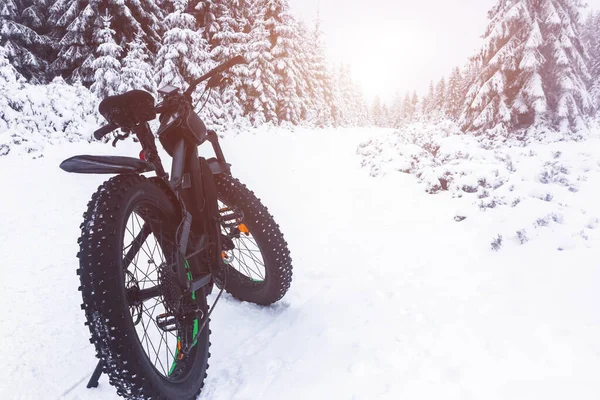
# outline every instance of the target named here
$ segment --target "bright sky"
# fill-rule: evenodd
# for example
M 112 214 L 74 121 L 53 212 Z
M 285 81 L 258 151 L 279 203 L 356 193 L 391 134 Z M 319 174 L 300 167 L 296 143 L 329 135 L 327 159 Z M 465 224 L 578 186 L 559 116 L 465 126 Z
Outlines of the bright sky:
M 390 101 L 396 91 L 416 90 L 420 93 L 425 93 L 431 80 L 437 81 L 443 76 L 447 77 L 455 66 L 462 66 L 478 48 L 487 23 L 487 12 L 497 0 L 289 0 L 293 14 L 308 23 L 314 22 L 319 8 L 330 62 L 350 64 L 354 77 L 361 85 L 369 100 L 379 94 L 383 100 Z M 586 0 L 591 7 L 600 9 L 600 0 Z

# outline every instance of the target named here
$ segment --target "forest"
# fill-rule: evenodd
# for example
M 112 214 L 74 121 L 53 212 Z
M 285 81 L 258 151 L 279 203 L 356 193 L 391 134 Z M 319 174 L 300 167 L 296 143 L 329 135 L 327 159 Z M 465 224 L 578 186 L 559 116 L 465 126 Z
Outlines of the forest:
M 226 131 L 267 125 L 289 127 L 380 127 L 402 129 L 412 122 L 453 121 L 461 132 L 494 139 L 534 137 L 549 130 L 577 137 L 595 122 L 600 103 L 600 12 L 588 10 L 586 19 L 580 0 L 551 0 L 540 2 L 525 0 L 501 0 L 488 12 L 489 24 L 483 35 L 483 46 L 463 64 L 453 69 L 448 76 L 431 82 L 427 94 L 400 87 L 393 101 L 386 103 L 376 97 L 372 102 L 365 98 L 348 65 L 333 65 L 327 58 L 324 34 L 319 19 L 308 25 L 294 17 L 286 0 L 6 0 L 0 10 L 0 99 L 0 129 L 11 134 L 0 139 L 0 154 L 8 153 L 9 144 L 35 141 L 30 134 L 34 131 L 47 138 L 63 137 L 76 140 L 82 122 L 97 119 L 94 108 L 100 98 L 133 89 L 143 89 L 155 94 L 158 87 L 170 85 L 184 88 L 193 79 L 236 55 L 243 55 L 249 63 L 234 68 L 227 84 L 205 93 L 200 87 L 194 95 L 198 103 L 197 110 L 209 126 Z M 70 97 L 76 101 L 63 104 L 62 99 Z

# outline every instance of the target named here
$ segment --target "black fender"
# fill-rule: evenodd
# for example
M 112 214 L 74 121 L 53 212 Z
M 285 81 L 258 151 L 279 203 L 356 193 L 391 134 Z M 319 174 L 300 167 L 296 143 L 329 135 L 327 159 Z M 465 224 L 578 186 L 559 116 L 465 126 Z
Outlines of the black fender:
M 207 160 L 209 167 L 213 175 L 217 175 L 223 173 L 230 173 L 231 164 L 224 162 L 220 161 L 216 158 L 211 158 Z
M 155 169 L 153 165 L 146 161 L 131 157 L 113 156 L 78 155 L 65 160 L 60 164 L 60 168 L 65 171 L 72 173 L 95 174 L 108 174 L 131 173 L 140 173 L 153 171 Z

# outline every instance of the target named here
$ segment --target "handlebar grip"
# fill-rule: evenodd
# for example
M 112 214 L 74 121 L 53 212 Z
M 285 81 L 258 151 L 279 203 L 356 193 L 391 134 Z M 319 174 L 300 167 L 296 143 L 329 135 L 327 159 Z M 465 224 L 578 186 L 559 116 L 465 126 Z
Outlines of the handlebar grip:
M 96 140 L 101 140 L 102 138 L 118 128 L 119 127 L 113 124 L 109 124 L 102 127 L 95 131 L 93 135 Z

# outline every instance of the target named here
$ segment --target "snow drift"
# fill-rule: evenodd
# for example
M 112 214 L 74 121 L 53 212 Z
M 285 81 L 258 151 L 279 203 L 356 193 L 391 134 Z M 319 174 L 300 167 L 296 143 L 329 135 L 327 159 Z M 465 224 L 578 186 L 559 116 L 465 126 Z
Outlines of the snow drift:
M 600 210 L 595 193 L 600 182 L 600 137 L 593 135 L 582 141 L 531 142 L 525 147 L 514 142 L 498 144 L 492 147 L 485 145 L 476 137 L 459 134 L 458 128 L 449 121 L 437 125 L 413 124 L 402 130 L 390 132 L 360 144 L 357 151 L 361 159 L 361 165 L 368 170 L 371 176 L 380 176 L 396 172 L 412 174 L 421 182 L 424 190 L 431 194 L 447 193 L 444 197 L 457 207 L 455 219 L 459 223 L 470 217 L 482 224 L 489 224 L 491 247 L 497 250 L 505 243 L 524 244 L 533 239 L 544 237 L 549 245 L 560 250 L 576 246 L 591 246 L 592 241 L 600 238 Z

